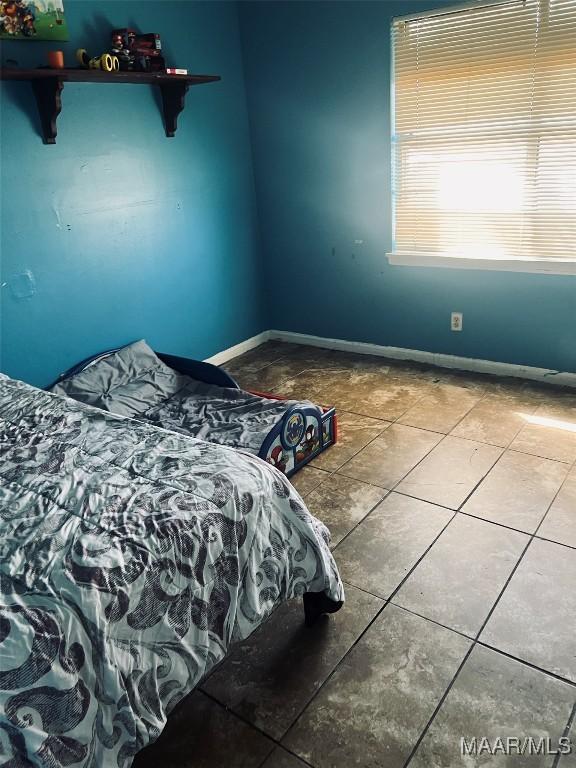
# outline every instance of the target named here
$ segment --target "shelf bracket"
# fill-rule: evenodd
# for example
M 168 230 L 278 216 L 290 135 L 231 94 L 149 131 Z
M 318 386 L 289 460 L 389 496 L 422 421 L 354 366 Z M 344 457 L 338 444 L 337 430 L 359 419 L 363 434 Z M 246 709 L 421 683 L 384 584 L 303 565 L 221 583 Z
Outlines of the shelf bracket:
M 61 93 L 63 89 L 63 81 L 57 77 L 50 77 L 43 79 L 35 79 L 31 81 L 32 86 L 36 100 L 39 114 L 44 144 L 56 144 L 57 129 L 56 122 L 62 108 Z
M 185 104 L 185 96 L 188 90 L 188 83 L 175 82 L 173 83 L 163 83 L 159 86 L 161 91 L 163 107 L 165 130 L 167 137 L 174 137 L 177 127 L 177 118 L 184 108 Z

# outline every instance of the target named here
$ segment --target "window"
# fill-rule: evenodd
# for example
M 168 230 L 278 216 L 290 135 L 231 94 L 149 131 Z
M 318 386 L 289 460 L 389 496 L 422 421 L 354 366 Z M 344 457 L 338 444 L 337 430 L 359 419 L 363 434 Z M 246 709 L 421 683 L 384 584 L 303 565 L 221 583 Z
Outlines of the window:
M 388 256 L 392 264 L 451 266 L 576 274 L 576 0 L 516 0 L 443 9 L 429 14 L 393 20 L 394 95 L 393 163 L 394 167 L 394 247 Z

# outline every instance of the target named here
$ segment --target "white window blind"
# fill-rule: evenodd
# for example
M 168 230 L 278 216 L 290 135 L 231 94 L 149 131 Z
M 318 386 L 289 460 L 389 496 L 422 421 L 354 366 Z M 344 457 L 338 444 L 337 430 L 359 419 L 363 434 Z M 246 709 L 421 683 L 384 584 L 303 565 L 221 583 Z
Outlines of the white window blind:
M 574 272 L 576 263 L 576 0 L 515 0 L 503 3 L 441 9 L 433 14 L 393 21 L 394 79 L 394 243 L 391 263 L 438 263 L 442 266 L 490 261 L 490 268 L 524 268 L 531 263 L 536 270 Z

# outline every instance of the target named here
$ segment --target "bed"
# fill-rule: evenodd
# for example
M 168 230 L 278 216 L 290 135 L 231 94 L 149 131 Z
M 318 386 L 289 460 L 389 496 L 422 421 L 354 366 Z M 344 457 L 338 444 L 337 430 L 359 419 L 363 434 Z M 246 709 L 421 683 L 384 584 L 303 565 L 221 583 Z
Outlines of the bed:
M 289 477 L 337 440 L 336 409 L 320 407 L 308 401 L 289 400 L 265 393 L 243 391 L 229 374 L 214 365 L 171 355 L 155 353 L 143 339 L 124 347 L 107 351 L 84 360 L 62 375 L 50 390 L 115 413 L 141 419 L 162 427 L 220 444 L 249 451 L 275 466 Z
M 0 748 L 4 765 L 21 768 L 35 766 L 128 767 L 134 754 L 159 736 L 169 712 L 225 654 L 231 644 L 250 635 L 281 601 L 303 595 L 307 623 L 342 606 L 344 591 L 328 545 L 329 534 L 323 524 L 313 518 L 285 476 L 250 453 L 201 441 L 40 390 L 0 374 Z

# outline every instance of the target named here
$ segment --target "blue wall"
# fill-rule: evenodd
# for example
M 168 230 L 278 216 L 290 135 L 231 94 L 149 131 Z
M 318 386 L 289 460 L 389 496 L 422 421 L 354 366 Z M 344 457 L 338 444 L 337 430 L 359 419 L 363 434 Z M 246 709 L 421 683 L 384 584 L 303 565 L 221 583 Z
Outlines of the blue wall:
M 74 84 L 65 85 L 56 146 L 43 146 L 30 85 L 4 82 L 2 103 L 1 362 L 4 373 L 42 386 L 76 361 L 96 351 L 145 336 L 156 349 L 203 358 L 268 328 L 260 304 L 262 291 L 250 145 L 236 4 L 232 3 L 158 2 L 154 3 L 66 1 L 71 43 L 5 42 L 1 60 L 16 59 L 21 66 L 44 64 L 47 49 L 63 47 L 69 66 L 75 66 L 74 50 L 81 46 L 96 54 L 108 49 L 110 28 L 128 26 L 161 33 L 168 62 L 195 72 L 220 74 L 223 82 L 190 88 L 175 139 L 165 138 L 157 93 L 149 86 Z M 32 272 L 35 283 L 32 296 L 23 274 Z
M 255 160 L 256 180 L 268 292 L 269 327 L 333 337 L 576 372 L 576 278 L 512 273 L 391 267 L 384 255 L 391 247 L 390 134 L 390 18 L 436 5 L 432 2 L 257 2 L 240 4 L 245 67 Z M 450 311 L 464 312 L 464 332 L 450 332 Z
M 72 42 L 62 45 L 71 65 L 75 48 L 82 45 L 95 53 L 107 49 L 109 28 L 127 25 L 161 33 L 168 60 L 192 71 L 222 74 L 223 82 L 190 89 L 175 139 L 164 138 L 158 96 L 152 88 L 127 85 L 67 84 L 56 146 L 43 146 L 29 84 L 2 84 L 2 206 L 0 268 L 0 368 L 9 374 L 42 386 L 84 355 L 143 336 L 159 349 L 203 358 L 268 328 L 576 371 L 576 278 L 524 274 L 390 267 L 384 255 L 391 245 L 389 112 L 390 92 L 390 17 L 425 8 L 434 2 L 240 2 L 171 2 L 145 3 L 66 0 Z M 42 64 L 51 43 L 4 43 L 2 59 L 16 58 L 22 66 Z M 449 330 L 450 311 L 464 311 L 464 331 L 456 335 Z M 253 151 L 262 245 L 260 250 L 253 177 Z M 29 272 L 34 276 L 33 294 L 22 276 Z

